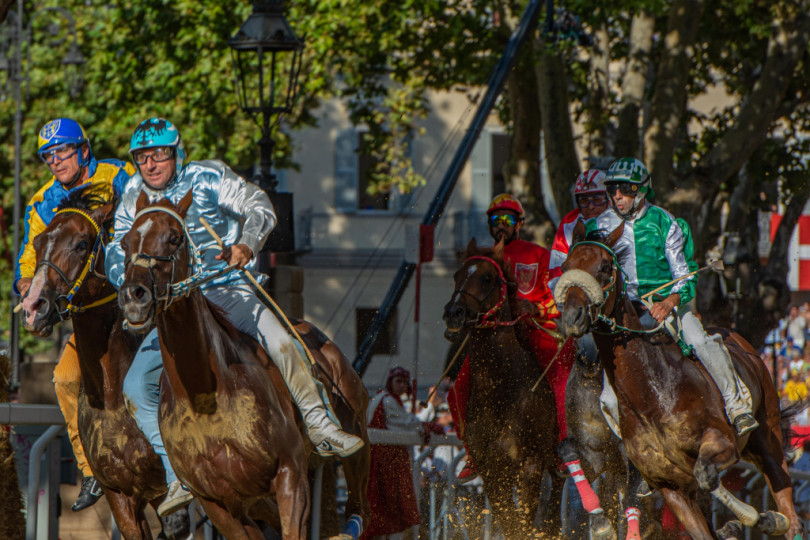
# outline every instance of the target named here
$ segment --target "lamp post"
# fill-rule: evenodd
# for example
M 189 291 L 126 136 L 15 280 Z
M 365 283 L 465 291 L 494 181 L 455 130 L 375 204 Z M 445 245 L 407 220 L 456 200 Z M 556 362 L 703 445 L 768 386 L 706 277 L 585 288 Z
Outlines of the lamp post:
M 274 141 L 271 135 L 281 116 L 291 112 L 297 93 L 304 41 L 295 36 L 284 16 L 284 0 L 253 1 L 253 12 L 228 42 L 233 58 L 237 96 L 241 108 L 257 122 L 261 130 L 259 166 L 251 180 L 266 191 L 274 205 L 278 219 L 278 224 L 269 238 L 265 249 L 281 252 L 290 252 L 294 251 L 292 193 L 280 193 L 276 191 L 277 182 L 272 170 Z M 266 254 L 261 254 L 258 261 L 260 271 L 269 271 L 270 262 Z
M 18 255 L 21 241 L 21 159 L 23 108 L 22 85 L 26 84 L 26 100 L 29 96 L 29 74 L 32 61 L 31 52 L 35 30 L 34 22 L 42 15 L 50 15 L 51 19 L 47 27 L 48 37 L 44 42 L 51 48 L 59 48 L 70 39 L 71 46 L 60 63 L 64 66 L 68 86 L 71 97 L 75 97 L 81 89 L 82 81 L 81 67 L 86 61 L 78 46 L 76 37 L 75 20 L 66 9 L 58 7 L 47 7 L 36 10 L 30 15 L 27 27 L 23 23 L 23 0 L 17 0 L 17 11 L 10 11 L 2 29 L 0 44 L 0 73 L 5 73 L 5 80 L 2 85 L 2 99 L 6 99 L 10 88 L 16 103 L 14 126 L 15 157 L 14 162 L 13 241 L 13 259 Z M 19 384 L 19 368 L 21 357 L 19 342 L 20 319 L 18 314 L 11 311 L 11 337 L 10 350 L 13 369 L 11 383 L 14 387 Z M 12 291 L 12 305 L 15 298 Z M 68 30 L 63 29 L 66 22 Z

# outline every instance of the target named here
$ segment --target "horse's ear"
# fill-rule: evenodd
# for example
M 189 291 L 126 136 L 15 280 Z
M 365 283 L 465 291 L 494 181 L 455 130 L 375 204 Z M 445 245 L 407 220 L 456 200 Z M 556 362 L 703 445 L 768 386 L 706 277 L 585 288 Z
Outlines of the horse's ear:
M 149 204 L 149 200 L 147 194 L 142 190 L 136 202 L 136 213 L 140 211 Z
M 181 216 L 185 218 L 188 210 L 191 205 L 193 201 L 193 190 L 190 189 L 186 194 L 179 202 L 177 206 L 178 212 Z
M 497 242 L 493 248 L 493 258 L 497 261 L 502 262 L 504 257 L 504 242 L 502 238 L 501 240 Z
M 475 237 L 473 237 L 468 244 L 466 250 L 466 257 L 468 257 L 472 254 L 476 252 L 477 252 L 477 242 Z
M 605 242 L 606 246 L 613 248 L 616 243 L 622 235 L 624 230 L 625 225 L 625 221 L 622 220 L 621 224 L 609 234 Z
M 101 225 L 109 221 L 113 217 L 118 201 L 114 198 L 97 208 L 92 212 L 91 216 L 96 223 Z
M 581 241 L 585 238 L 586 234 L 586 230 L 584 222 L 582 220 L 578 220 L 572 232 L 572 239 L 571 244 L 572 246 Z

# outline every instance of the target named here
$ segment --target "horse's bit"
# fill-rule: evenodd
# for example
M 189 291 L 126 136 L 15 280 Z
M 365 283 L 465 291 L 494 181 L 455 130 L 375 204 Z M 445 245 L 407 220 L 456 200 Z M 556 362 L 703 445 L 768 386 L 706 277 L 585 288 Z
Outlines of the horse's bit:
M 69 290 L 68 294 L 56 296 L 57 303 L 64 301 L 64 309 L 56 309 L 61 321 L 66 321 L 75 313 L 80 313 L 88 309 L 108 303 L 117 297 L 117 292 L 90 304 L 86 306 L 77 306 L 72 303 L 73 299 L 90 272 L 101 278 L 106 279 L 105 275 L 98 273 L 95 269 L 95 263 L 99 253 L 104 250 L 103 233 L 102 229 L 88 213 L 80 209 L 66 208 L 56 212 L 55 216 L 64 213 L 75 213 L 85 217 L 93 227 L 97 235 L 92 249 L 80 274 L 72 283 L 60 268 L 47 259 L 38 262 L 35 272 L 43 265 L 55 271 L 67 286 Z

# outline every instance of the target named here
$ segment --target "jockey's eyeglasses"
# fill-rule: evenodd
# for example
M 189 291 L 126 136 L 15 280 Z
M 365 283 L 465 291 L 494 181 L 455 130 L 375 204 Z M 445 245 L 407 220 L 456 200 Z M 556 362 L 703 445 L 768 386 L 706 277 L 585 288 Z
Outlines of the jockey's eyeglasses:
M 79 147 L 75 144 L 70 143 L 66 143 L 51 148 L 38 154 L 41 160 L 45 163 L 50 165 L 56 161 L 56 160 L 63 161 L 71 157 L 77 153 Z
M 577 203 L 580 208 L 584 208 L 590 206 L 601 206 L 607 204 L 606 196 L 600 193 L 596 194 L 584 195 L 578 195 L 576 198 Z
M 165 162 L 174 156 L 174 149 L 170 147 L 159 147 L 139 152 L 133 153 L 133 158 L 137 165 L 145 165 L 150 157 L 155 163 Z
M 630 196 L 634 196 L 638 193 L 639 189 L 639 185 L 634 183 L 626 182 L 622 182 L 618 183 L 614 183 L 606 185 L 606 190 L 608 194 L 612 197 L 617 193 L 617 191 L 624 195 Z
M 511 214 L 503 214 L 501 215 L 493 215 L 489 216 L 489 224 L 491 228 L 496 228 L 501 224 L 508 227 L 514 227 L 518 223 L 519 219 L 515 215 Z

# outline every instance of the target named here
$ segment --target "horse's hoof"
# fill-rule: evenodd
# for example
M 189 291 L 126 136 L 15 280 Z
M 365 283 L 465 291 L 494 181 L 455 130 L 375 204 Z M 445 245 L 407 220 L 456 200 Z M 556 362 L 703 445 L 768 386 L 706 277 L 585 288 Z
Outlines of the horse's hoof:
M 760 513 L 756 528 L 768 536 L 782 536 L 787 532 L 790 526 L 788 519 L 781 513 L 773 511 L 769 511 L 764 513 Z
M 718 537 L 722 540 L 742 540 L 744 537 L 744 532 L 742 524 L 739 520 L 732 520 L 727 522 L 724 526 L 716 531 Z
M 616 532 L 610 520 L 605 516 L 603 512 L 589 514 L 589 527 L 591 540 L 616 540 L 617 537 Z

